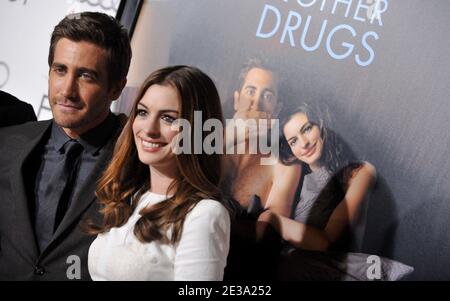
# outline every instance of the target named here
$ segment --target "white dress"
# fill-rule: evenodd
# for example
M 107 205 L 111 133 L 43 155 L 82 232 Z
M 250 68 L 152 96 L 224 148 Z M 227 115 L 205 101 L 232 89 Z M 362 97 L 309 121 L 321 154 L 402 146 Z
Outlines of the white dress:
M 88 258 L 88 267 L 92 280 L 200 280 L 222 280 L 229 248 L 230 234 L 230 215 L 223 205 L 216 201 L 207 199 L 200 201 L 190 212 L 186 217 L 180 241 L 174 245 L 159 242 L 143 243 L 138 240 L 133 232 L 135 224 L 140 217 L 139 211 L 143 208 L 165 200 L 167 196 L 146 192 L 141 198 L 136 208 L 125 225 L 113 228 L 108 232 L 99 234 L 90 246 Z

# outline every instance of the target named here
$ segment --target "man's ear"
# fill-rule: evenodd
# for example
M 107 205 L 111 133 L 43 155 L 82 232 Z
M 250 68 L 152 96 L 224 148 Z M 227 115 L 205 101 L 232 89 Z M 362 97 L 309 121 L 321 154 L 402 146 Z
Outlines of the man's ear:
M 237 111 L 238 111 L 239 105 L 239 97 L 240 95 L 238 91 L 235 91 L 234 94 L 234 110 Z
M 119 98 L 124 87 L 126 86 L 127 80 L 126 78 L 125 78 L 120 81 L 119 81 L 112 86 L 110 92 L 110 96 L 109 98 L 114 101 L 115 100 Z

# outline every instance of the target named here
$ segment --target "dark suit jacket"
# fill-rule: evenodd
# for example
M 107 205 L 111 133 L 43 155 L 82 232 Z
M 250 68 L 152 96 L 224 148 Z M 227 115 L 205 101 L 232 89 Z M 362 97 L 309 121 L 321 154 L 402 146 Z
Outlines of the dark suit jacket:
M 37 121 L 36 116 L 32 106 L 30 104 L 26 103 L 7 93 L 0 90 L 0 127 L 22 124 L 28 121 Z
M 95 222 L 100 222 L 99 206 L 94 195 L 97 180 L 110 161 L 116 139 L 124 122 L 125 116 L 121 115 L 116 117 L 115 133 L 103 148 L 95 167 L 91 174 L 69 208 L 48 247 L 40 255 L 34 230 L 34 203 L 33 192 L 35 177 L 40 161 L 35 159 L 42 153 L 41 148 L 51 129 L 51 121 L 32 122 L 20 125 L 0 129 L 0 280 L 67 280 L 77 275 L 76 265 L 80 264 L 81 280 L 90 280 L 87 265 L 87 258 L 89 246 L 95 237 L 85 234 L 80 228 L 83 217 L 89 217 Z M 68 257 L 73 255 L 78 257 Z

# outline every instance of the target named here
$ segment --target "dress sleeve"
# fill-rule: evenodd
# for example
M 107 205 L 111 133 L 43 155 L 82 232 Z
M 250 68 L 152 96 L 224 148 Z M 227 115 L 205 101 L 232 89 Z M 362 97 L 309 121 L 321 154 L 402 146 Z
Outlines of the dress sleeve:
M 230 217 L 228 212 L 223 205 L 216 201 L 210 200 L 201 200 L 189 214 L 185 220 L 181 237 L 176 249 L 174 268 L 174 280 L 187 281 L 199 280 L 204 281 L 218 281 L 223 279 L 224 270 L 229 249 L 230 235 Z

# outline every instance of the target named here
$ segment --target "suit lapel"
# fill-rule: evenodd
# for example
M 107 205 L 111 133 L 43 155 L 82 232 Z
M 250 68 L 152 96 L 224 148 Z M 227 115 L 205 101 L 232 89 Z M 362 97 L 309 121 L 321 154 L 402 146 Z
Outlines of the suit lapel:
M 24 132 L 24 136 L 21 141 L 18 141 L 18 153 L 15 162 L 11 165 L 13 166 L 11 174 L 11 186 L 14 197 L 15 195 L 14 207 L 14 211 L 16 219 L 16 226 L 20 235 L 17 236 L 17 240 L 22 242 L 24 246 L 21 249 L 25 254 L 34 260 L 39 253 L 35 236 L 34 227 L 30 210 L 30 202 L 34 202 L 34 200 L 28 200 L 26 192 L 30 185 L 34 185 L 34 183 L 27 183 L 25 186 L 25 180 L 24 173 L 29 172 L 25 168 L 26 162 L 43 138 L 45 134 L 49 129 L 52 122 L 51 120 L 37 123 L 33 123 L 33 128 L 30 128 L 28 132 Z

